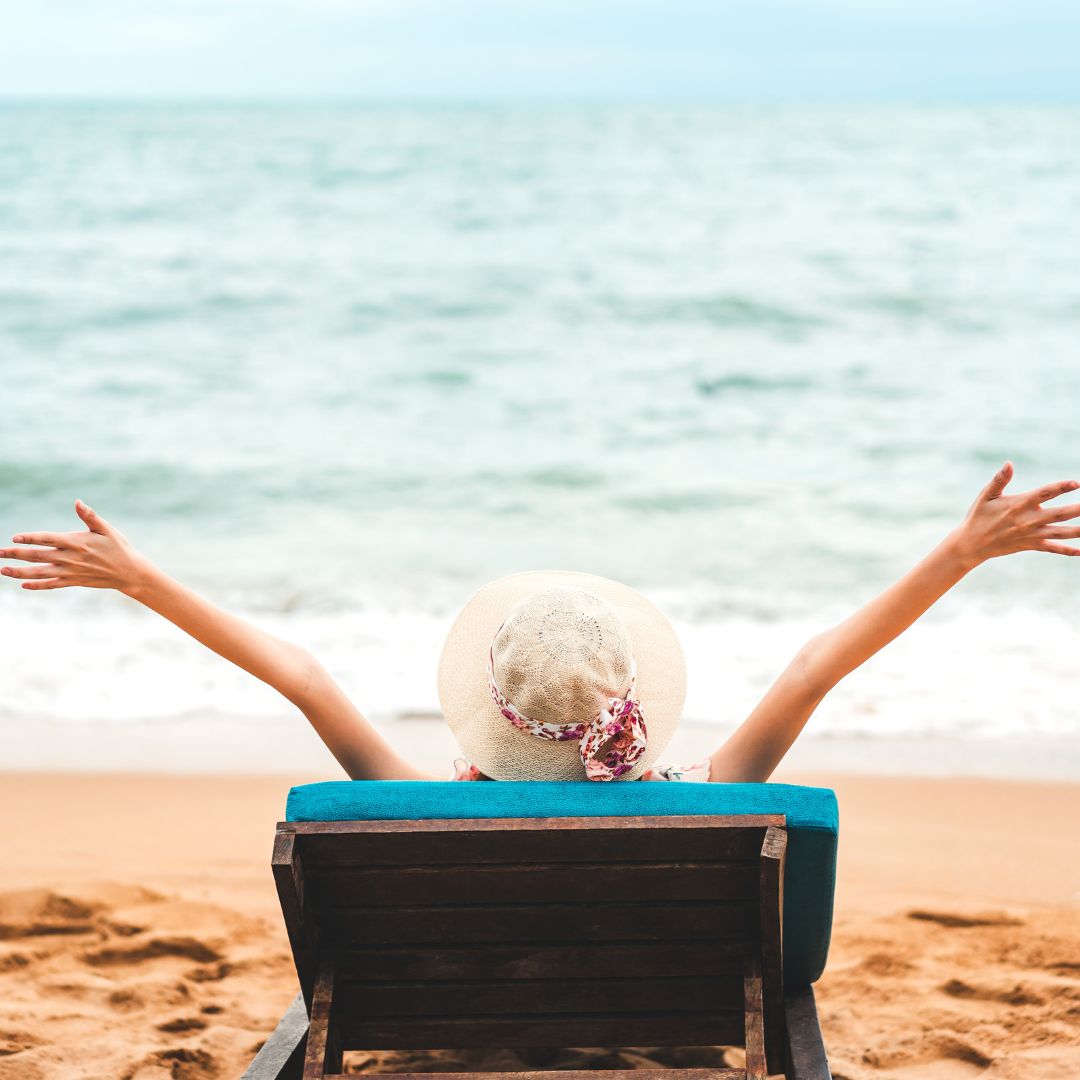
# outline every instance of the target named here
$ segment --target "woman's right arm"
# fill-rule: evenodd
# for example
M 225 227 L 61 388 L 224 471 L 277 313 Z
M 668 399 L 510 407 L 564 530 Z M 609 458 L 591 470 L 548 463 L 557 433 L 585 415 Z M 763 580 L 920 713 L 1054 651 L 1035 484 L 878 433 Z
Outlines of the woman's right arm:
M 1079 487 L 1077 480 L 1055 482 L 1024 493 L 1009 496 L 1003 492 L 1014 472 L 1008 460 L 972 503 L 963 521 L 900 579 L 839 624 L 817 635 L 802 648 L 751 714 L 711 758 L 710 780 L 766 782 L 830 689 L 903 632 L 975 567 L 992 558 L 1025 550 L 1043 551 L 1068 556 L 1080 556 L 1080 549 L 1062 541 L 1080 538 L 1080 527 L 1059 524 L 1080 517 L 1080 504 L 1043 508 L 1042 503 Z
M 23 579 L 23 589 L 44 590 L 76 586 L 117 589 L 158 613 L 216 653 L 273 687 L 302 711 L 349 776 L 355 779 L 434 779 L 400 757 L 348 698 L 322 665 L 307 650 L 268 633 L 200 597 L 138 553 L 127 538 L 80 500 L 76 502 L 76 511 L 88 530 L 69 533 L 27 533 L 14 536 L 16 544 L 35 545 L 0 550 L 0 557 L 20 560 L 31 564 L 24 567 L 3 567 L 3 575 Z

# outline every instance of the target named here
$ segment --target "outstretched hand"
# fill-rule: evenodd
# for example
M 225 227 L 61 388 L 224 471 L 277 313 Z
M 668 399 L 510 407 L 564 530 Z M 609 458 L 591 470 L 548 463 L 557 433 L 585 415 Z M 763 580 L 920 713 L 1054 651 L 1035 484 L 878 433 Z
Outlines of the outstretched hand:
M 135 584 L 145 572 L 149 564 L 134 548 L 128 539 L 81 500 L 77 500 L 74 509 L 86 526 L 86 530 L 65 533 L 39 532 L 17 534 L 13 538 L 14 544 L 29 545 L 0 549 L 0 558 L 19 560 L 32 565 L 25 566 L 4 566 L 0 572 L 5 576 L 25 579 L 22 584 L 23 589 L 40 590 L 80 586 L 94 588 L 113 588 L 123 592 Z
M 1062 542 L 1080 537 L 1080 526 L 1055 524 L 1080 518 L 1080 504 L 1061 505 L 1049 508 L 1041 507 L 1042 503 L 1080 487 L 1080 482 L 1073 480 L 1053 482 L 1024 493 L 1005 495 L 1005 489 L 1013 475 L 1013 462 L 1008 460 L 979 494 L 956 532 L 960 548 L 974 565 L 991 558 L 1024 550 L 1044 551 L 1069 556 L 1080 555 L 1080 548 Z

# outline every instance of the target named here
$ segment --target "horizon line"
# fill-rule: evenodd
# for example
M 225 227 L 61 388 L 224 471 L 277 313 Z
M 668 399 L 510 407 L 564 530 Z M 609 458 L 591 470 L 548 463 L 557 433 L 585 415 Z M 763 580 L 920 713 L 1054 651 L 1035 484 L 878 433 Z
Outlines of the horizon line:
M 885 95 L 855 97 L 842 95 L 783 97 L 649 95 L 464 95 L 310 94 L 257 94 L 209 93 L 186 91 L 167 94 L 109 93 L 0 92 L 0 105 L 200 105 L 263 106 L 267 105 L 397 107 L 589 106 L 623 107 L 627 106 L 766 107 L 848 106 L 867 107 L 1080 107 L 1080 96 L 978 97 Z

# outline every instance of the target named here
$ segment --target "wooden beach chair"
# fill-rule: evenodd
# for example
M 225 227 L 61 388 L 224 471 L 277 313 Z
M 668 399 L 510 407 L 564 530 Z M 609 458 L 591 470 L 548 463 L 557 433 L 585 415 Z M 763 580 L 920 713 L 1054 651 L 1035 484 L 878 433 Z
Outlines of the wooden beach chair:
M 294 787 L 274 841 L 273 869 L 301 992 L 244 1075 L 245 1080 L 321 1080 L 342 1074 L 342 1052 L 352 1049 L 525 1047 L 745 1046 L 747 1068 L 501 1072 L 520 1080 L 709 1078 L 828 1080 L 829 1072 L 811 986 L 824 969 L 831 927 L 837 834 L 836 800 L 831 790 L 778 784 L 344 781 Z M 477 1080 L 492 1073 L 449 1073 L 443 1080 Z

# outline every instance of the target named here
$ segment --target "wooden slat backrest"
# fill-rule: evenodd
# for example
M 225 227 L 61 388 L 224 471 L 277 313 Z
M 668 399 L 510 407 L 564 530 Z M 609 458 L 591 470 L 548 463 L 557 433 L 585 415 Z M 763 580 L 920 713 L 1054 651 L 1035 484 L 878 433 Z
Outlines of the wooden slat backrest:
M 773 815 L 730 817 L 684 815 L 655 817 L 507 819 L 282 823 L 275 844 L 274 871 L 302 988 L 310 1006 L 315 979 L 333 963 L 335 1038 L 348 1048 L 688 1045 L 742 1044 L 747 1027 L 744 1002 L 749 957 L 756 965 L 767 1019 L 765 1038 L 770 1067 L 782 1068 L 783 1029 L 780 924 L 784 817 Z

